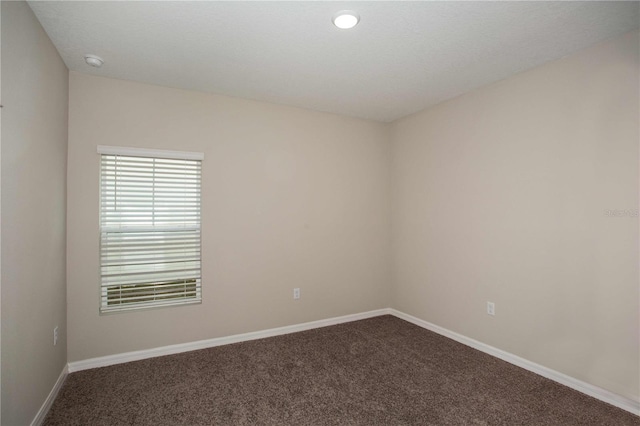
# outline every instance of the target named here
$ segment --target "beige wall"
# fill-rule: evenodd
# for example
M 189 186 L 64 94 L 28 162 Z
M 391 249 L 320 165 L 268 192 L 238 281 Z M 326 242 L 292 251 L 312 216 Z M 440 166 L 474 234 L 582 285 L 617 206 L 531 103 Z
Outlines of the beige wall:
M 2 191 L 1 198 L 2 326 L 1 331 L 2 425 L 23 425 L 31 422 L 48 395 L 66 363 L 67 357 L 66 345 L 65 228 L 68 88 L 68 71 L 57 52 L 26 3 L 22 2 L 2 2 L 2 140 L 1 171 Z M 53 327 L 60 326 L 58 346 L 53 346 Z
M 390 216 L 389 209 L 390 159 L 387 125 L 264 103 L 70 73 L 68 200 L 68 292 L 69 362 L 84 359 L 276 327 L 387 307 L 389 297 L 390 261 Z M 99 160 L 96 145 L 110 145 L 204 152 L 202 202 L 203 304 L 100 316 L 98 250 Z M 294 302 L 291 289 L 301 287 L 302 299 Z
M 639 86 L 638 33 L 633 33 L 460 97 L 395 123 L 393 134 L 392 201 L 394 308 L 635 400 L 639 394 L 639 350 L 638 199 Z M 633 210 L 625 217 L 606 217 L 605 210 Z M 496 302 L 496 317 L 486 315 L 486 301 Z
M 639 355 L 638 226 L 638 147 L 639 133 L 638 36 L 636 32 L 460 97 L 400 121 L 391 126 L 281 106 L 71 73 L 68 188 L 68 273 L 69 361 L 247 332 L 390 306 L 632 399 L 638 399 Z M 205 152 L 203 182 L 203 305 L 99 316 L 98 312 L 98 144 Z M 496 317 L 486 315 L 486 301 L 496 302 Z M 302 300 L 295 302 L 291 297 L 292 287 L 302 287 Z M 617 210 L 627 217 L 608 217 L 605 210 Z

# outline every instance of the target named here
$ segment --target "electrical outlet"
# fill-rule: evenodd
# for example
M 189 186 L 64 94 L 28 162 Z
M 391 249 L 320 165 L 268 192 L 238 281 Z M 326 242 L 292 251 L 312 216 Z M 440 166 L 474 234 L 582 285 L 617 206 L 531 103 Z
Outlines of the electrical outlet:
M 487 314 L 490 315 L 494 316 L 495 314 L 495 304 L 492 302 L 487 302 Z
M 57 345 L 58 337 L 58 326 L 56 326 L 53 331 L 53 345 L 55 346 Z
M 294 288 L 293 291 L 293 299 L 296 300 L 300 299 L 300 288 Z

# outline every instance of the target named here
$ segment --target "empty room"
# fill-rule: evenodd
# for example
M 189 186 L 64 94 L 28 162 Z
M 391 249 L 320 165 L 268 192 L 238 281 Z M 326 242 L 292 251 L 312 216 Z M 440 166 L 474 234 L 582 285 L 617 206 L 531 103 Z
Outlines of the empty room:
M 1 425 L 640 425 L 640 1 L 464 1 L 1 1 L 0 6 L 0 307 Z

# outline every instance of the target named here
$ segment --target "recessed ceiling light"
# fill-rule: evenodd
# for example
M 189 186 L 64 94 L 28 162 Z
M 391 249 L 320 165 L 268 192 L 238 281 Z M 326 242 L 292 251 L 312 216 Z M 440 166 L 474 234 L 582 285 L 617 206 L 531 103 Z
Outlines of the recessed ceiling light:
M 103 59 L 95 55 L 88 54 L 84 56 L 85 62 L 89 65 L 93 67 L 99 68 L 103 65 L 104 61 Z
M 333 17 L 333 22 L 335 26 L 341 29 L 348 29 L 352 28 L 358 24 L 360 18 L 358 14 L 354 11 L 347 10 L 343 10 L 336 13 Z

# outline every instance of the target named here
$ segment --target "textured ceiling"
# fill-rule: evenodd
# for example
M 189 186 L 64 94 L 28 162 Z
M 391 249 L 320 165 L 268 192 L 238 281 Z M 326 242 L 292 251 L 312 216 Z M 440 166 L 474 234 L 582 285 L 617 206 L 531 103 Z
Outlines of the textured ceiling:
M 494 82 L 638 27 L 640 2 L 626 2 L 317 2 L 167 2 L 31 1 L 30 5 L 69 68 L 75 71 L 172 87 L 191 89 L 290 105 L 389 122 L 478 87 Z M 361 15 L 360 24 L 351 30 L 338 30 L 331 22 L 332 15 L 340 9 L 354 9 Z M 83 56 L 89 52 L 105 58 L 105 65 L 99 70 L 84 64 Z

